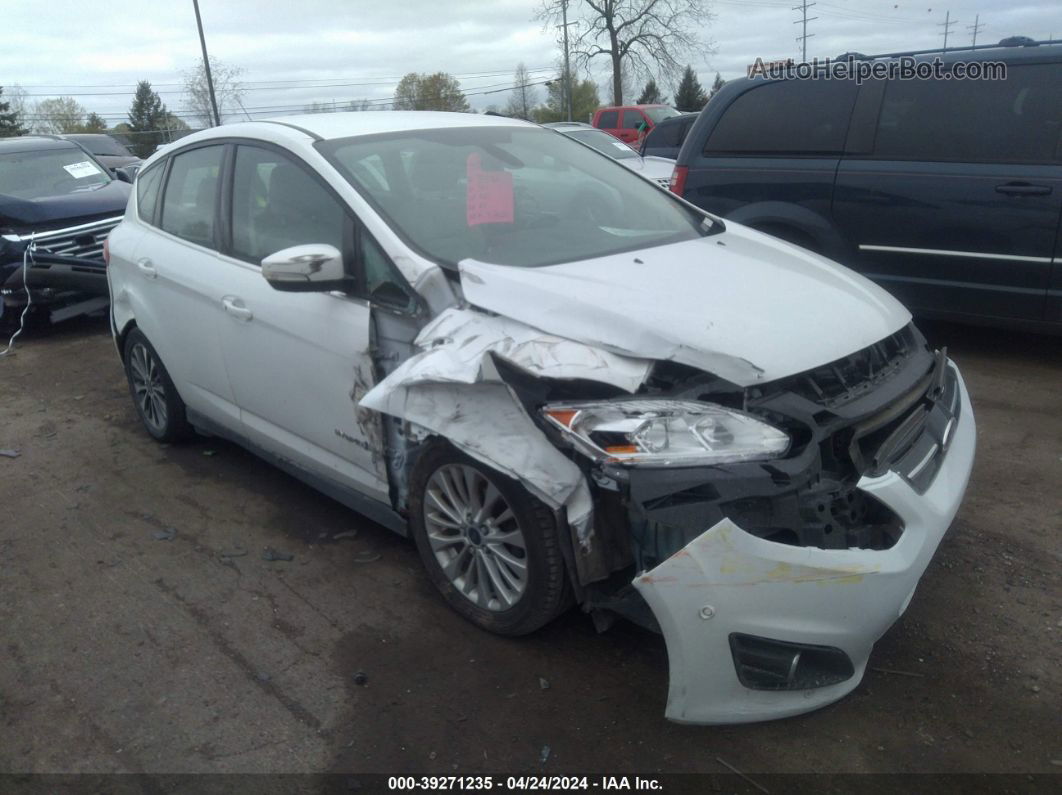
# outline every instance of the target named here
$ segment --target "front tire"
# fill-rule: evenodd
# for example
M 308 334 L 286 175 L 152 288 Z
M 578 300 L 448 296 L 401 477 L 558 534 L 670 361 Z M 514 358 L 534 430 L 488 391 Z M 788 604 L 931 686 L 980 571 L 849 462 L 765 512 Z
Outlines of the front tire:
M 433 584 L 455 611 L 481 628 L 497 634 L 512 636 L 530 633 L 552 620 L 570 604 L 570 591 L 560 546 L 557 524 L 552 511 L 517 482 L 464 455 L 440 440 L 432 443 L 422 454 L 412 479 L 410 498 L 411 527 L 419 554 Z
M 189 438 L 193 432 L 187 421 L 185 406 L 157 353 L 144 334 L 135 328 L 128 333 L 124 346 L 124 365 L 131 396 L 138 415 L 148 433 L 159 442 L 174 442 Z

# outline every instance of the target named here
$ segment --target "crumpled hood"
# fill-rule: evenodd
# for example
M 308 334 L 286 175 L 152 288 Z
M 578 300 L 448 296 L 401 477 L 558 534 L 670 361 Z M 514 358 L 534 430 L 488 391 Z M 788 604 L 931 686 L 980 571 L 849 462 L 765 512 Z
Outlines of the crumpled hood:
M 741 386 L 772 381 L 833 361 L 877 342 L 908 324 L 911 315 L 899 302 L 869 280 L 825 258 L 729 221 L 726 232 L 696 240 L 554 266 L 535 268 L 510 267 L 465 260 L 460 263 L 462 289 L 470 304 L 517 320 L 549 333 L 635 357 L 674 361 L 711 372 Z

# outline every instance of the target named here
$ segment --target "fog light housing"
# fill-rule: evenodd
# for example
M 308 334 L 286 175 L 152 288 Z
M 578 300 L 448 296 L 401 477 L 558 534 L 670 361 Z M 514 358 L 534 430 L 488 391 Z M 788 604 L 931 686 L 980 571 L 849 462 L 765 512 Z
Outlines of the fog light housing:
M 787 642 L 733 632 L 729 637 L 730 645 L 737 675 L 743 686 L 756 690 L 803 690 L 823 687 L 843 682 L 854 675 L 854 667 L 848 655 L 840 649 L 833 647 Z

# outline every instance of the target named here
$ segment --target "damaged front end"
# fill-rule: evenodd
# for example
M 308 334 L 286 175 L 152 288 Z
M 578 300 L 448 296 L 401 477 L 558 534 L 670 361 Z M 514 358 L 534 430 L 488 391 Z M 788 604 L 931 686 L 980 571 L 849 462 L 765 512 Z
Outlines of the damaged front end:
M 596 547 L 579 568 L 609 575 L 584 585 L 588 609 L 618 613 L 664 633 L 671 665 L 667 717 L 683 723 L 727 723 L 762 720 L 805 712 L 841 698 L 860 682 L 872 645 L 901 614 L 961 501 L 972 464 L 975 432 L 969 401 L 959 373 L 942 352 L 933 355 L 912 325 L 878 343 L 835 362 L 758 387 L 742 389 L 668 363 L 659 363 L 640 392 L 655 401 L 676 398 L 732 407 L 786 432 L 792 443 L 783 457 L 702 466 L 646 467 L 605 456 L 592 463 L 587 475 L 594 486 Z
M 902 612 L 958 506 L 972 465 L 975 426 L 962 379 L 942 351 L 934 355 L 911 324 L 844 359 L 769 382 L 742 386 L 684 363 L 635 356 L 548 334 L 519 322 L 469 308 L 449 308 L 419 333 L 418 350 L 361 399 L 360 406 L 401 418 L 416 435 L 438 434 L 473 457 L 520 481 L 572 529 L 566 557 L 577 598 L 602 629 L 619 615 L 664 634 L 671 664 L 667 717 L 685 723 L 724 723 L 770 719 L 812 710 L 843 696 L 859 683 L 873 644 Z

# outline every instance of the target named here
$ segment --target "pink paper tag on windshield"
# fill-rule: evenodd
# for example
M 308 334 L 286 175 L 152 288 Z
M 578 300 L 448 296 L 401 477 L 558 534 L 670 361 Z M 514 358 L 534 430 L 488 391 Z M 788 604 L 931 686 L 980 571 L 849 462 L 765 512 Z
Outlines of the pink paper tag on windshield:
M 468 156 L 466 165 L 467 171 L 467 223 L 468 227 L 488 223 L 514 223 L 513 179 L 511 174 L 505 171 L 482 171 L 480 154 L 474 153 Z

